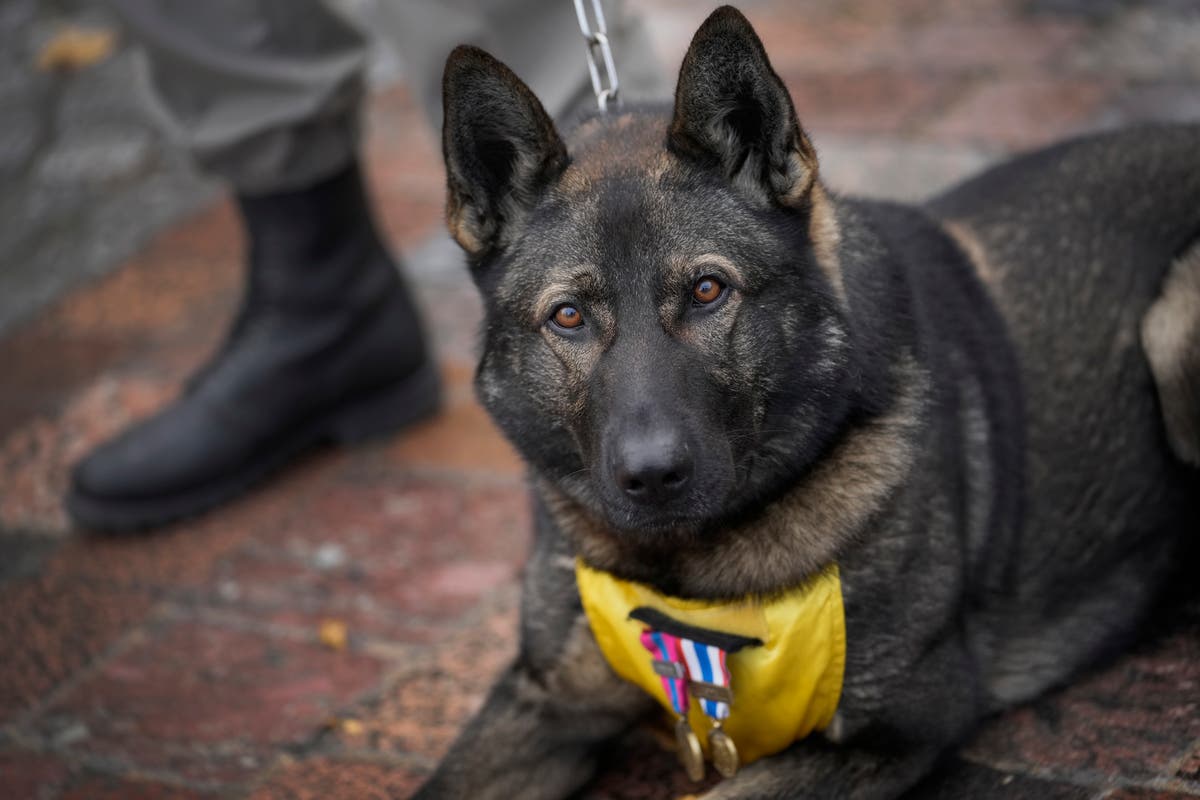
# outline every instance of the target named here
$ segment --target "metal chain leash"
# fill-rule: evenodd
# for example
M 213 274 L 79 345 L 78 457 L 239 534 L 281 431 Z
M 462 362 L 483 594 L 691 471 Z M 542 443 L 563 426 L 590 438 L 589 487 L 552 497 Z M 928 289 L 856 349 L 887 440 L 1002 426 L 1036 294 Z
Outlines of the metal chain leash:
M 618 102 L 619 83 L 600 0 L 591 0 L 592 11 L 595 19 L 594 26 L 589 19 L 585 6 L 584 0 L 573 0 L 581 31 L 586 41 L 588 67 L 593 89 L 601 112 L 607 111 L 609 102 Z

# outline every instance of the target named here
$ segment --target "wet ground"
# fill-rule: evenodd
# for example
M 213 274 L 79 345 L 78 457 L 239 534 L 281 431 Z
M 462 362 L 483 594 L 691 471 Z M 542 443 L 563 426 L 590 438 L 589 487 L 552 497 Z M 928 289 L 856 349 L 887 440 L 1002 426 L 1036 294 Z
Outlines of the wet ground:
M 320 453 L 228 509 L 150 536 L 95 537 L 72 530 L 58 504 L 70 464 L 107 436 L 170 400 L 182 380 L 216 343 L 237 302 L 242 242 L 230 207 L 159 132 L 140 97 L 134 57 L 118 39 L 109 56 L 84 66 L 37 67 L 44 46 L 67 26 L 106 30 L 111 21 L 86 3 L 2 0 L 0 9 L 0 499 L 0 798 L 403 797 L 426 775 L 513 650 L 517 575 L 529 537 L 521 464 L 477 406 L 470 391 L 478 303 L 440 228 L 442 177 L 438 148 L 401 81 L 383 79 L 370 108 L 369 167 L 383 227 L 405 255 L 451 389 L 444 414 L 404 435 L 353 450 Z M 772 1 L 745 4 L 818 147 L 827 179 L 836 188 L 914 200 L 1006 154 L 1077 132 L 1153 119 L 1200 119 L 1200 12 L 1194 2 L 950 0 Z M 914 796 L 922 798 L 1174 798 L 1200 795 L 1200 605 L 1166 612 L 1134 650 L 1061 691 L 991 722 Z M 692 790 L 651 734 L 639 732 L 589 791 L 588 798 L 675 798 Z M 644 6 L 664 62 L 674 67 L 707 6 L 657 0 Z

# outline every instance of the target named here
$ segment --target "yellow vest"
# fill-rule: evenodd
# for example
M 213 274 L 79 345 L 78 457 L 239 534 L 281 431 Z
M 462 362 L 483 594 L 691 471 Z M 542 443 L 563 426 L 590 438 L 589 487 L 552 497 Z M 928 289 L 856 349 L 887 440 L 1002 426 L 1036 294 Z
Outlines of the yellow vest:
M 729 718 L 721 725 L 736 745 L 743 765 L 780 751 L 815 730 L 823 730 L 831 723 L 840 698 L 845 660 L 845 633 L 841 586 L 836 564 L 829 566 L 802 585 L 772 601 L 712 602 L 667 597 L 643 585 L 625 581 L 577 562 L 576 575 L 583 606 L 599 647 L 616 673 L 655 697 L 669 711 L 673 711 L 659 676 L 653 671 L 651 655 L 639 641 L 646 624 L 628 617 L 631 610 L 648 606 L 686 625 L 762 640 L 762 646 L 748 647 L 727 656 L 733 699 Z M 707 735 L 713 724 L 692 698 L 688 718 L 707 753 Z

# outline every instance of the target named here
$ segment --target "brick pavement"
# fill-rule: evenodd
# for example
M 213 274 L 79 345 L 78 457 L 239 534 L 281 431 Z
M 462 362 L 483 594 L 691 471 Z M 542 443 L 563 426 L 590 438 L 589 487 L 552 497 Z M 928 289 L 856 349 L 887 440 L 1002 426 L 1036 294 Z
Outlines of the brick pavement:
M 479 307 L 462 269 L 446 265 L 438 238 L 441 192 L 440 157 L 402 85 L 374 97 L 368 158 L 384 227 L 407 253 L 450 389 L 445 413 L 406 435 L 357 449 L 319 453 L 251 496 L 216 514 L 143 537 L 97 537 L 71 531 L 57 503 L 71 462 L 104 437 L 170 399 L 178 383 L 215 343 L 237 300 L 241 243 L 229 206 L 221 202 L 166 230 L 118 269 L 76 290 L 0 340 L 0 644 L 0 798 L 345 798 L 405 796 L 425 776 L 513 650 L 517 574 L 529 536 L 521 465 L 475 403 L 469 385 Z M 1200 118 L 1200 18 L 1184 0 L 1149 5 L 1119 2 L 976 0 L 815 0 L 801 5 L 776 0 L 746 5 L 815 139 L 835 187 L 916 198 L 1002 155 L 1077 131 L 1151 118 Z M 1200 603 L 1172 609 L 1134 650 L 1066 689 L 990 722 L 914 798 L 1177 798 L 1200 795 Z M 691 790 L 652 731 L 638 731 L 611 759 L 588 799 L 675 798 Z M 660 51 L 672 70 L 705 8 L 678 0 L 654 0 L 646 7 Z M 330 620 L 345 625 L 346 643 L 325 635 Z

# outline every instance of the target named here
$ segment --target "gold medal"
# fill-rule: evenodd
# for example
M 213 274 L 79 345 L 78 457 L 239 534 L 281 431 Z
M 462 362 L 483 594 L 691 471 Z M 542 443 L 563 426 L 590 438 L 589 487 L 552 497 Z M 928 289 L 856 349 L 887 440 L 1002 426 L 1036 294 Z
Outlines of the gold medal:
M 703 753 L 699 740 L 690 726 L 686 718 L 681 716 L 676 724 L 675 732 L 677 755 L 689 778 L 693 781 L 699 781 L 703 779 L 705 771 Z
M 719 774 L 727 779 L 735 775 L 739 767 L 739 757 L 733 740 L 718 726 L 713 728 L 708 737 L 708 742 L 714 766 Z

